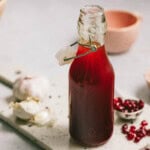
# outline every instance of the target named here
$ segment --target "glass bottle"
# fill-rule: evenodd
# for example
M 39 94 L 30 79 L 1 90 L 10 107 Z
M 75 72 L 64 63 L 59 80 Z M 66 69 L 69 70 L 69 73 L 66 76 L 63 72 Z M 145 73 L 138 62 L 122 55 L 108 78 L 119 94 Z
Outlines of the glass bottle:
M 79 43 L 78 48 L 76 56 L 84 55 L 75 59 L 72 63 L 70 67 L 69 74 L 69 105 L 70 109 L 69 116 L 69 129 L 71 137 L 82 145 L 91 147 L 100 145 L 104 143 L 111 137 L 113 130 L 113 107 L 114 85 L 114 72 L 112 66 L 109 61 L 107 55 L 105 51 L 104 42 L 104 37 L 106 30 L 106 24 L 105 20 L 104 11 L 100 6 L 94 5 L 89 5 L 84 7 L 80 10 L 80 14 L 78 22 Z M 90 52 L 93 47 L 97 50 Z

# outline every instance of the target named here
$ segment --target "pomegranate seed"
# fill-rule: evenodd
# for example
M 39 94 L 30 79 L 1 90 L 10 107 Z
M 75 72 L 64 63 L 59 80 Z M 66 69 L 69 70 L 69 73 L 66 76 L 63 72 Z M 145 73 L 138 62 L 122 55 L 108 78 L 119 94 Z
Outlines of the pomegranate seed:
M 143 133 L 143 137 L 145 137 L 147 135 L 146 131 L 143 131 L 142 135 Z
M 140 108 L 136 107 L 134 108 L 134 112 L 138 111 L 139 109 Z
M 142 126 L 138 129 L 142 130 L 146 131 L 146 130 L 145 126 Z
M 141 139 L 141 137 L 136 136 L 134 140 L 135 143 L 138 143 Z
M 132 107 L 133 109 L 136 108 L 137 104 L 133 102 L 132 103 Z
M 136 127 L 135 126 L 131 126 L 129 132 L 135 133 L 136 129 Z
M 150 129 L 146 130 L 147 137 L 148 136 L 150 136 Z
M 123 111 L 124 110 L 124 106 L 121 104 L 123 103 L 122 98 L 118 97 L 116 98 L 114 98 L 114 109 L 118 110 L 119 111 Z
M 126 134 L 127 132 L 128 134 L 128 125 L 126 124 L 125 123 L 122 127 L 122 133 Z
M 124 101 L 123 105 L 125 106 L 129 106 L 127 105 L 131 102 L 129 101 L 131 100 L 128 99 L 124 100 Z
M 124 107 L 120 105 L 120 106 L 117 107 L 117 110 L 121 111 L 121 113 L 124 109 Z
M 114 99 L 114 103 L 115 103 L 119 102 L 121 105 L 123 101 L 121 97 L 117 97 L 115 98 Z
M 141 100 L 139 100 L 138 106 L 139 104 L 139 109 L 142 109 L 144 106 L 144 102 Z
M 145 137 L 146 136 L 146 132 L 143 128 L 143 131 L 142 129 L 138 129 L 136 132 L 136 136 L 140 137 L 141 138 Z
M 115 107 L 116 109 L 122 105 L 118 102 L 117 101 L 114 105 L 114 109 Z
M 145 120 L 144 119 L 141 123 L 141 126 L 147 126 L 148 124 L 149 123 Z
M 133 140 L 135 136 L 135 134 L 131 132 L 130 131 L 127 135 L 127 139 L 129 140 Z
M 129 107 L 130 104 L 131 106 L 131 103 L 129 99 L 126 99 L 123 104 L 126 109 L 130 108 Z

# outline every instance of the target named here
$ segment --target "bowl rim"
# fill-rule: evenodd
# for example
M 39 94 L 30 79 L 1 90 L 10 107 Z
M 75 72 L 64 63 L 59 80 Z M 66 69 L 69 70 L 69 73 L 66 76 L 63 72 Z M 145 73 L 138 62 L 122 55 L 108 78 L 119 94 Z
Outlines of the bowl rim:
M 144 75 L 145 79 L 148 84 L 150 84 L 150 77 L 149 79 L 150 75 L 150 69 L 148 70 L 144 73 Z
M 0 8 L 3 13 L 4 6 L 5 7 L 6 6 L 7 0 L 0 0 Z
M 119 32 L 126 31 L 133 28 L 133 27 L 137 25 L 142 21 L 142 17 L 136 12 L 132 12 L 127 10 L 115 9 L 107 9 L 103 12 L 105 13 L 110 12 L 118 12 L 128 14 L 132 16 L 136 19 L 135 23 L 131 24 L 131 25 L 119 28 L 111 27 L 107 27 L 107 31 L 112 31 Z
M 134 114 L 142 112 L 144 110 L 144 106 L 143 108 L 137 111 L 133 112 L 122 112 L 118 110 L 115 110 L 116 112 L 121 113 L 127 115 L 125 114 L 129 115 L 127 114 L 131 115 L 135 115 Z

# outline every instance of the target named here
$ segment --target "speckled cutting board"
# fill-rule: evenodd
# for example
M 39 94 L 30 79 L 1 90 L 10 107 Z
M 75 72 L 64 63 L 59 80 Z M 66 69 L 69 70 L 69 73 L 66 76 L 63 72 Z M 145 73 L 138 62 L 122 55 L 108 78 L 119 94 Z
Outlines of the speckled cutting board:
M 55 110 L 57 118 L 57 122 L 55 126 L 53 127 L 43 127 L 31 126 L 18 121 L 14 118 L 12 114 L 12 110 L 9 107 L 9 103 L 11 100 L 12 90 L 8 89 L 8 88 L 1 84 L 0 85 L 0 118 L 9 124 L 14 128 L 44 149 L 49 150 L 51 149 L 56 150 L 81 150 L 86 148 L 78 145 L 71 139 L 70 138 L 68 131 L 68 87 L 62 82 L 66 82 L 65 79 L 62 81 L 55 79 L 53 79 L 51 85 L 50 96 L 51 97 L 47 99 L 47 103 L 48 107 L 49 105 Z M 121 125 L 123 124 L 116 116 L 115 118 L 115 122 L 113 135 L 109 141 L 106 144 L 96 148 L 91 148 L 89 149 L 98 150 L 131 150 L 138 150 L 147 144 L 150 143 L 150 136 L 149 138 L 147 137 L 143 139 L 140 143 L 136 144 L 130 141 L 130 142 L 126 140 L 125 136 L 120 132 Z M 145 119 L 150 122 L 150 106 L 146 105 L 144 111 L 137 121 L 136 119 L 135 124 L 139 124 L 141 120 Z

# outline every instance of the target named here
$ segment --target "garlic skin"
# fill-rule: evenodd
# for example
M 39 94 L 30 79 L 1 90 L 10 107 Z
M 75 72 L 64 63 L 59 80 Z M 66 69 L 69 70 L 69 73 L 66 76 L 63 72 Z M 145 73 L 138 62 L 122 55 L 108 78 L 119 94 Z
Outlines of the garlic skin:
M 65 47 L 61 49 L 57 52 L 55 56 L 58 61 L 60 66 L 71 63 L 73 60 L 74 59 L 67 60 L 69 61 L 64 61 L 64 58 L 68 58 L 76 56 L 76 49 L 74 49 L 70 46 L 66 46 L 68 47 Z
M 50 110 L 49 108 L 45 108 L 45 109 L 37 113 L 33 118 L 34 119 L 30 121 L 37 125 L 42 126 L 46 125 L 53 126 L 56 120 L 55 121 L 54 115 Z
M 29 97 L 36 101 L 44 101 L 44 99 L 48 97 L 50 86 L 49 80 L 43 77 L 31 76 L 24 76 L 19 78 L 14 82 L 13 89 L 13 95 L 15 98 L 20 100 L 21 101 L 27 100 Z
M 41 111 L 41 107 L 40 103 L 32 100 L 29 101 L 15 102 L 12 107 L 13 109 L 13 113 L 16 117 L 21 119 L 24 120 L 29 120 L 33 118 L 34 116 L 35 115 L 39 112 Z

